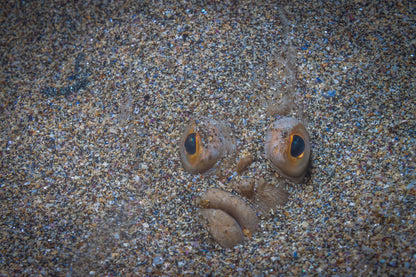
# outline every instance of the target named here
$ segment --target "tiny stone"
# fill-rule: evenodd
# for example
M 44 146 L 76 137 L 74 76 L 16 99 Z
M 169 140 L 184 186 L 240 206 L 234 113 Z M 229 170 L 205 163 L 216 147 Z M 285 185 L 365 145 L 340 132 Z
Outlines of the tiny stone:
M 162 264 L 164 262 L 162 257 L 158 256 L 156 256 L 153 260 L 152 264 L 154 265 L 152 266 L 157 266 Z

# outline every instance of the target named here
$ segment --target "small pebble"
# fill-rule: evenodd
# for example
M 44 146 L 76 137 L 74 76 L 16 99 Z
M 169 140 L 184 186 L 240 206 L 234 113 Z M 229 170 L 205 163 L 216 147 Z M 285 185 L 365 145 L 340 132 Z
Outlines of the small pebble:
M 1 276 L 159 276 L 200 275 L 204 276 L 265 275 L 412 276 L 416 271 L 415 240 L 415 121 L 415 17 L 413 1 L 308 1 L 242 1 L 236 4 L 228 1 L 170 1 L 122 1 L 119 6 L 109 1 L 83 3 L 76 1 L 9 1 L 1 6 L 0 136 L 1 156 L 0 179 L 0 236 Z M 287 192 L 287 204 L 274 208 L 267 217 L 259 214 L 258 231 L 244 237 L 244 243 L 223 250 L 199 221 L 196 199 L 213 186 L 237 196 L 235 185 L 243 178 L 264 179 L 266 184 L 280 184 Z M 264 138 L 270 124 L 283 116 L 302 120 L 310 135 L 312 168 L 299 185 L 281 178 L 265 159 Z M 215 167 L 201 174 L 190 174 L 183 169 L 178 153 L 178 142 L 187 123 L 204 117 L 225 122 L 235 143 L 235 151 L 221 157 Z M 257 160 L 243 165 L 236 176 L 237 160 L 250 154 Z M 244 200 L 254 207 L 254 196 Z

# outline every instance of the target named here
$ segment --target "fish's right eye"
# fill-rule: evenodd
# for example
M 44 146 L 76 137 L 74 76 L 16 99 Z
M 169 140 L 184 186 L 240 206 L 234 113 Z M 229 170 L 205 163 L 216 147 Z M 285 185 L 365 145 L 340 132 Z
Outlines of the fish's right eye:
M 202 119 L 204 120 L 199 120 L 192 123 L 186 129 L 180 141 L 180 157 L 183 165 L 186 170 L 191 173 L 201 173 L 206 171 L 213 167 L 217 161 L 232 150 L 234 149 L 234 143 L 231 138 L 229 129 L 221 122 L 210 119 Z

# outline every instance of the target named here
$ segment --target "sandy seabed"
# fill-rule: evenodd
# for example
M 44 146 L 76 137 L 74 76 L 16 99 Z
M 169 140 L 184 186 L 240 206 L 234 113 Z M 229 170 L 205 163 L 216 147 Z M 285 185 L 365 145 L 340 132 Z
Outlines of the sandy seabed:
M 293 275 L 352 276 L 413 276 L 416 271 L 415 104 L 416 6 L 413 1 L 158 1 L 87 1 L 75 4 L 70 1 L 12 1 L 1 4 L 0 13 L 0 127 L 1 163 L 0 174 L 0 276 L 181 276 L 289 276 Z M 288 204 L 274 210 L 272 217 L 262 218 L 258 233 L 232 249 L 222 249 L 202 226 L 198 216 L 195 198 L 209 187 L 218 187 L 235 193 L 232 186 L 244 177 L 234 175 L 236 159 L 226 158 L 217 165 L 219 174 L 189 174 L 182 167 L 178 153 L 181 134 L 191 119 L 204 116 L 224 121 L 230 127 L 237 142 L 237 159 L 250 152 L 257 159 L 247 170 L 246 176 L 275 176 L 273 169 L 264 157 L 264 134 L 277 115 L 270 113 L 270 107 L 288 97 L 295 102 L 290 115 L 304 121 L 311 136 L 313 168 L 303 184 L 284 183 L 290 195 Z

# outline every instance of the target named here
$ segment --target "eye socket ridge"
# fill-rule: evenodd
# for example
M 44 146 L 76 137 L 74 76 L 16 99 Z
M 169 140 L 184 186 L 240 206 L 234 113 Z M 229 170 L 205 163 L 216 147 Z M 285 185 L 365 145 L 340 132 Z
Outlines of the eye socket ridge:
M 306 146 L 305 141 L 301 136 L 297 134 L 293 134 L 290 138 L 290 155 L 295 158 L 301 158 L 303 157 Z
M 185 140 L 184 145 L 186 152 L 191 155 L 195 154 L 197 150 L 197 134 L 193 132 L 189 134 L 188 134 Z

